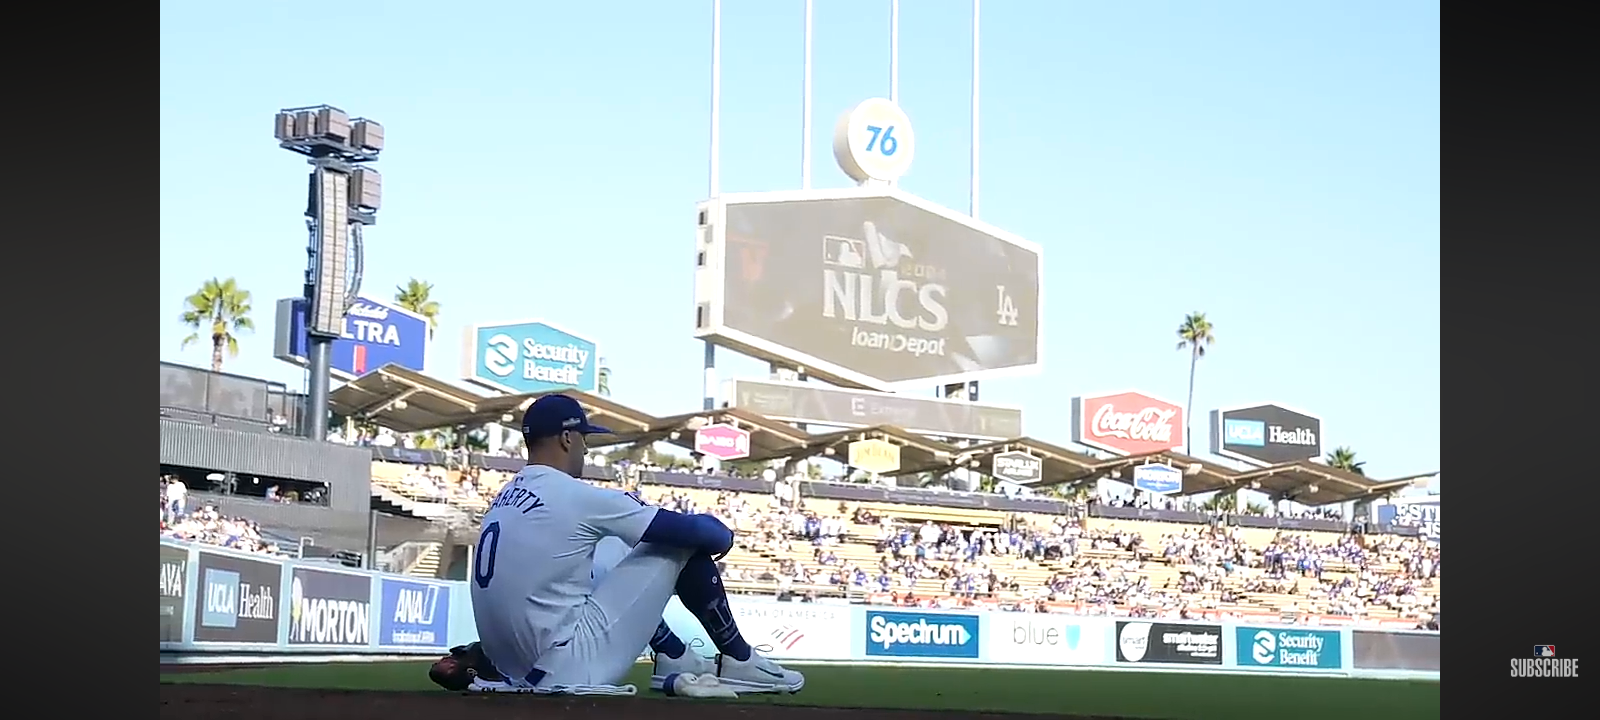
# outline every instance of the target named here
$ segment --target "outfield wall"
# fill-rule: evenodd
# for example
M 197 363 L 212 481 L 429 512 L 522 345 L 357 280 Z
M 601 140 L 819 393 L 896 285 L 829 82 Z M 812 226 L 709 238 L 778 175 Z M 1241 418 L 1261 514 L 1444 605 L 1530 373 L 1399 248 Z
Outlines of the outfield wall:
M 991 611 L 943 611 L 822 603 L 796 603 L 741 596 L 730 601 L 745 638 L 777 659 L 847 662 L 875 662 L 1356 675 L 1439 678 L 1439 634 L 1374 629 L 1125 619 Z M 434 655 L 477 638 L 466 583 L 401 576 L 235 552 L 218 548 L 165 541 L 161 543 L 161 651 L 185 652 Z M 664 616 L 684 639 L 706 639 L 697 621 L 674 599 Z

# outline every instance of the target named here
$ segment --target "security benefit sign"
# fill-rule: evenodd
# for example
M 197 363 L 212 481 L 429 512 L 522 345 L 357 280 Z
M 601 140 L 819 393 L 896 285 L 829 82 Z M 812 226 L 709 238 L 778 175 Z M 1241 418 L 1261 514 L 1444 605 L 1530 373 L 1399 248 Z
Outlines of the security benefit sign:
M 570 389 L 593 393 L 598 388 L 599 368 L 598 346 L 595 341 L 539 320 L 474 325 L 466 329 L 465 338 L 463 377 L 466 381 L 488 389 L 513 394 L 534 393 Z
M 899 446 L 881 439 L 865 439 L 852 442 L 848 446 L 848 465 L 870 473 L 878 474 L 895 472 L 901 468 L 901 450 Z
M 1040 366 L 1040 246 L 894 188 L 879 188 L 726 195 L 704 205 L 706 222 L 701 234 L 707 269 L 697 273 L 697 335 L 763 359 L 806 367 L 811 376 L 839 385 L 889 390 L 903 382 L 944 383 L 1034 371 Z
M 346 312 L 343 331 L 330 345 L 330 373 L 337 379 L 352 380 L 389 363 L 419 372 L 425 372 L 430 339 L 427 318 L 392 304 L 366 298 L 358 298 Z M 305 300 L 300 297 L 278 300 L 274 344 L 274 358 L 304 367 L 307 363 L 307 336 L 305 326 Z
M 1222 626 L 1212 624 L 1129 621 L 1116 621 L 1116 661 L 1126 663 L 1154 663 L 1208 665 L 1222 665 Z
M 731 599 L 729 604 L 735 621 L 743 636 L 753 645 L 762 646 L 765 656 L 779 659 L 802 660 L 851 660 L 851 607 L 809 603 L 777 603 Z
M 448 586 L 440 583 L 397 579 L 385 577 L 381 581 L 381 602 L 378 633 L 378 646 L 392 648 L 446 648 L 450 611 L 450 594 Z
M 1042 479 L 1043 460 L 1026 452 L 1020 451 L 1011 451 L 995 454 L 991 459 L 991 475 L 1000 480 L 1020 484 L 1028 484 Z
M 297 567 L 292 570 L 288 644 L 333 647 L 366 647 L 370 642 L 371 609 L 371 576 Z
M 985 639 L 986 659 L 993 662 L 1012 664 L 1067 665 L 1095 666 L 1104 664 L 1109 656 L 1108 639 L 1112 630 L 1110 621 L 1082 618 L 1070 618 L 1055 614 L 1010 613 L 991 616 L 988 635 Z
M 160 643 L 175 643 L 183 641 L 186 614 L 185 593 L 187 573 L 188 553 L 185 549 L 161 545 L 160 550 Z
M 276 563 L 203 552 L 198 553 L 198 595 L 194 603 L 194 642 L 251 643 L 274 644 L 278 639 L 281 566 Z
M 1236 665 L 1243 668 L 1302 669 L 1337 670 L 1343 667 L 1343 655 L 1340 632 L 1336 630 L 1323 630 L 1292 627 L 1261 627 L 1237 626 L 1235 630 Z
M 867 627 L 864 654 L 870 658 L 945 659 L 975 659 L 979 657 L 981 645 L 979 619 L 977 615 L 879 611 L 869 610 L 866 614 Z
M 1215 410 L 1211 411 L 1211 448 L 1213 453 L 1259 466 L 1267 466 L 1316 458 L 1322 454 L 1322 429 L 1319 417 L 1273 404 Z

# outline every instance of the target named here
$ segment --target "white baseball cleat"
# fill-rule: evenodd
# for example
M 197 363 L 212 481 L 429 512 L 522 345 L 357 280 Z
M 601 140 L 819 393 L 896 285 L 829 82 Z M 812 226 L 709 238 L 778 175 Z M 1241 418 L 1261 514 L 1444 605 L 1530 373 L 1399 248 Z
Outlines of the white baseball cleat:
M 805 679 L 802 674 L 784 668 L 753 650 L 750 658 L 742 662 L 724 654 L 717 657 L 717 676 L 723 685 L 741 694 L 772 693 L 797 693 L 804 687 Z
M 653 671 L 650 682 L 650 690 L 663 691 L 666 680 L 669 676 L 676 674 L 716 677 L 716 666 L 711 660 L 700 655 L 692 649 L 686 649 L 680 658 L 672 658 L 660 653 L 655 654 Z

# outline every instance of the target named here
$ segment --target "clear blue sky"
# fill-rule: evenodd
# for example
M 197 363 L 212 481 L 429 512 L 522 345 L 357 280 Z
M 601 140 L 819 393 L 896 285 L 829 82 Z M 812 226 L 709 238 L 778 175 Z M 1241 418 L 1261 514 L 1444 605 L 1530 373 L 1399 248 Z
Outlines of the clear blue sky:
M 1029 435 L 1065 443 L 1071 396 L 1134 388 L 1182 402 L 1189 367 L 1173 333 L 1186 311 L 1207 311 L 1219 341 L 1200 366 L 1194 414 L 1234 403 L 1279 402 L 1323 415 L 1326 447 L 1349 444 L 1380 478 L 1439 469 L 1439 3 L 1406 1 L 1100 2 L 988 0 L 983 15 L 981 217 L 1046 247 L 1048 368 L 1038 377 L 984 383 L 984 400 L 1023 405 Z M 255 295 L 259 327 L 227 369 L 301 385 L 303 373 L 271 358 L 272 301 L 298 293 L 304 262 L 304 161 L 275 147 L 269 121 L 276 108 L 327 102 L 386 123 L 384 210 L 368 237 L 367 292 L 385 297 L 411 275 L 433 282 L 444 312 L 429 371 L 457 379 L 462 328 L 472 322 L 541 317 L 597 338 L 615 373 L 615 398 L 658 415 L 699 408 L 701 346 L 691 338 L 692 206 L 707 195 L 710 1 L 304 3 L 163 1 L 161 24 L 162 359 L 205 365 L 206 349 L 179 350 L 181 299 L 208 276 L 235 277 Z M 724 0 L 723 191 L 792 190 L 800 185 L 801 0 Z M 901 15 L 901 101 L 918 129 L 919 152 L 903 188 L 961 211 L 968 207 L 970 4 L 964 0 L 903 0 Z M 832 159 L 829 135 L 837 114 L 861 99 L 888 94 L 888 0 L 816 0 L 814 184 L 848 186 Z M 764 365 L 723 352 L 721 376 L 764 377 Z

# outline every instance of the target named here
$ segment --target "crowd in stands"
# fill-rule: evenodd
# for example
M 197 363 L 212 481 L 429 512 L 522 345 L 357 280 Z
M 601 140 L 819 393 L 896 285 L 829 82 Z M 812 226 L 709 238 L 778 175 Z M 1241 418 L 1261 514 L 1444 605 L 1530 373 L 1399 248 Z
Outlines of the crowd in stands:
M 222 515 L 215 506 L 207 505 L 192 509 L 188 507 L 188 488 L 177 478 L 163 478 L 160 487 L 160 533 L 162 538 L 205 544 L 248 552 L 278 555 L 285 554 L 276 544 L 264 538 L 260 528 L 255 522 L 242 517 L 227 517 Z

